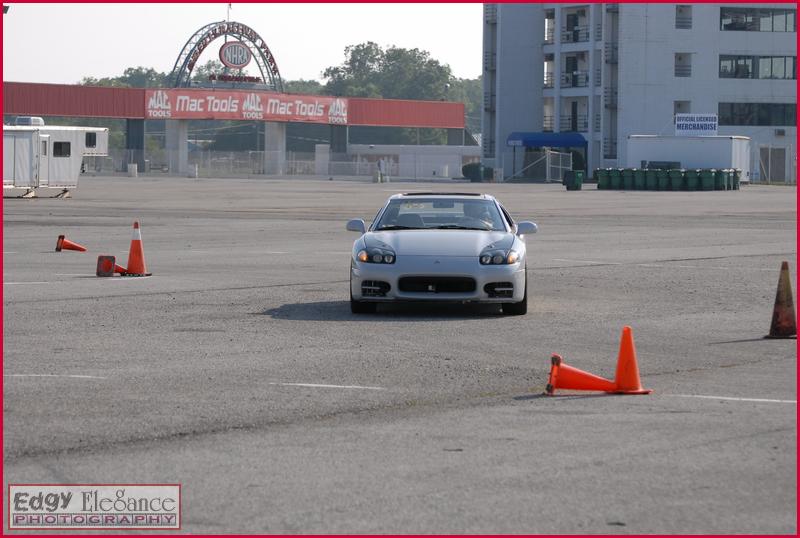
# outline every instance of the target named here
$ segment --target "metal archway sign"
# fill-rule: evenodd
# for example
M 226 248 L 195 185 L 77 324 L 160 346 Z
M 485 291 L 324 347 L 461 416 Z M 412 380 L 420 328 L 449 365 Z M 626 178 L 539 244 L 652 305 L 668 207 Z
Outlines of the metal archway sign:
M 218 21 L 207 25 L 196 31 L 183 47 L 175 63 L 170 76 L 173 88 L 189 87 L 192 71 L 199 58 L 206 48 L 216 39 L 223 36 L 230 36 L 247 46 L 260 71 L 263 84 L 270 89 L 281 92 L 283 88 L 282 80 L 275 59 L 266 43 L 260 35 L 247 25 L 233 21 Z

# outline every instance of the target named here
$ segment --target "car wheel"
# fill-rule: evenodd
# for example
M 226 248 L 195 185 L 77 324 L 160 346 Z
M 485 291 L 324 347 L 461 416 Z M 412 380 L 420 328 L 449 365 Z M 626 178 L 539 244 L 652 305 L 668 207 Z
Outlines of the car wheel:
M 351 313 L 358 314 L 364 314 L 375 313 L 377 308 L 377 304 L 372 302 L 368 302 L 358 301 L 353 298 L 352 293 L 352 286 L 351 284 L 350 299 L 350 303 Z
M 522 301 L 515 303 L 502 303 L 502 309 L 503 313 L 509 315 L 523 315 L 527 313 L 527 269 L 526 272 L 524 286 L 524 292 Z

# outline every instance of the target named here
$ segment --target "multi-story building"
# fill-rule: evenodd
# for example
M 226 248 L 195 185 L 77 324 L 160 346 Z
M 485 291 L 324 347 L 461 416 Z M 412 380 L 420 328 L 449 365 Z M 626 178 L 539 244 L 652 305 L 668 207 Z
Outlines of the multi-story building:
M 506 145 L 509 133 L 516 131 L 566 133 L 579 132 L 586 140 L 586 168 L 625 166 L 627 136 L 634 134 L 674 135 L 674 115 L 678 113 L 718 114 L 719 135 L 742 135 L 752 138 L 751 175 L 754 179 L 796 180 L 796 4 L 547 4 L 486 4 L 484 11 L 484 68 L 483 159 L 486 166 L 504 168 L 506 176 L 521 166 L 523 156 Z

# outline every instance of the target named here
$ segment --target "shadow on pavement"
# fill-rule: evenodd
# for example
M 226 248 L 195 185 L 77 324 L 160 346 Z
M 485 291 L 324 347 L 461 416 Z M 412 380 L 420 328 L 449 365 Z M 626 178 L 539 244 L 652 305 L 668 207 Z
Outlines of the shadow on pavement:
M 350 321 L 383 322 L 412 321 L 421 322 L 435 320 L 461 320 L 495 318 L 502 316 L 500 305 L 453 304 L 407 303 L 379 305 L 376 314 L 351 314 L 349 301 L 324 301 L 318 302 L 288 303 L 276 308 L 266 310 L 260 313 L 278 319 L 300 321 Z

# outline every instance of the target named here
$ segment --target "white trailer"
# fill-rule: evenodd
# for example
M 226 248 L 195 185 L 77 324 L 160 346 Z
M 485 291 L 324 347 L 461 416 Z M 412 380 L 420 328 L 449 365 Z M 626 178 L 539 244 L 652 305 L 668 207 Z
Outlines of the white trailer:
M 662 167 L 675 167 L 687 169 L 713 168 L 720 169 L 741 169 L 741 182 L 749 182 L 751 178 L 750 151 L 750 138 L 743 136 L 711 136 L 685 137 L 650 135 L 629 135 L 627 142 L 627 167 L 632 168 Z
M 36 197 L 36 189 L 44 188 L 59 189 L 57 196 L 67 196 L 71 188 L 76 188 L 85 156 L 106 156 L 108 152 L 108 128 L 31 125 L 32 126 L 11 126 L 3 125 L 4 156 L 3 161 L 3 183 L 4 195 L 18 192 L 17 189 L 25 189 L 24 197 Z

